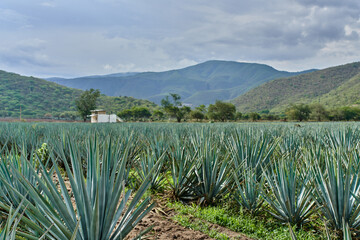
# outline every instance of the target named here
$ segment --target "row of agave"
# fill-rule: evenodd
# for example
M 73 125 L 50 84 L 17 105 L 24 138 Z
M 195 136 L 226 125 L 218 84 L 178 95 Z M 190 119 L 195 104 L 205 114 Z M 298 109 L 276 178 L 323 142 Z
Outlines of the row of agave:
M 260 211 L 265 210 L 282 223 L 289 225 L 293 238 L 292 226 L 299 228 L 317 216 L 323 219 L 330 240 L 330 230 L 339 236 L 349 239 L 360 236 L 360 161 L 359 134 L 355 131 L 348 129 L 344 132 L 332 133 L 328 132 L 314 145 L 314 141 L 319 140 L 319 136 L 314 135 L 310 143 L 305 139 L 298 141 L 293 135 L 279 137 L 275 137 L 264 134 L 257 134 L 255 138 L 253 132 L 239 131 L 231 136 L 212 136 L 212 133 L 200 131 L 186 138 L 176 140 L 166 148 L 160 142 L 161 148 L 166 154 L 147 153 L 147 157 L 140 157 L 137 161 L 139 166 L 136 170 L 139 176 L 145 176 L 157 162 L 162 162 L 150 178 L 152 188 L 157 189 L 167 181 L 175 198 L 182 200 L 197 200 L 201 204 L 215 204 L 229 196 L 234 197 L 239 204 L 251 214 L 255 215 Z M 148 149 L 160 149 L 153 146 Z
M 130 144 L 124 145 L 124 142 L 114 142 L 107 140 L 99 146 L 96 138 L 90 139 L 87 143 L 86 157 L 81 155 L 80 146 L 70 138 L 65 141 L 59 141 L 50 153 L 46 162 L 49 167 L 45 166 L 35 151 L 28 155 L 26 151 L 19 152 L 11 151 L 3 152 L 0 167 L 0 207 L 8 221 L 4 228 L 4 236 L 14 235 L 16 227 L 16 236 L 23 239 L 124 239 L 134 227 L 154 206 L 149 197 L 141 201 L 141 199 L 150 182 L 146 180 L 132 197 L 132 190 L 126 190 L 125 185 L 128 173 L 128 163 L 131 159 L 130 152 Z M 59 168 L 56 161 L 63 161 L 65 173 Z M 69 182 L 71 190 L 66 186 Z M 13 213 L 13 208 L 18 209 Z M 68 150 L 69 156 L 65 156 Z M 86 166 L 82 166 L 85 160 Z M 63 146 L 64 142 L 68 146 Z
M 241 206 L 252 214 L 256 214 L 265 209 L 282 223 L 300 227 L 319 213 L 329 229 L 338 231 L 347 239 L 356 235 L 360 224 L 360 182 L 358 172 L 360 164 L 358 142 L 360 136 L 356 128 L 348 128 L 336 131 L 328 128 L 295 129 L 288 127 L 289 133 L 278 128 L 267 129 L 256 126 L 236 127 L 232 125 L 209 127 L 189 125 L 163 127 L 158 126 L 128 125 L 119 129 L 102 125 L 87 128 L 64 125 L 55 127 L 40 124 L 41 137 L 36 130 L 39 126 L 29 128 L 34 135 L 27 139 L 25 135 L 19 135 L 15 140 L 16 132 L 9 124 L 7 131 L 12 131 L 14 139 L 5 138 L 0 132 L 1 155 L 0 174 L 0 209 L 8 219 L 7 229 L 26 239 L 123 239 L 153 206 L 149 198 L 140 200 L 147 188 L 158 189 L 168 183 L 175 198 L 183 200 L 196 200 L 201 204 L 214 204 L 228 197 L 234 197 Z M 130 183 L 132 173 L 142 181 L 135 195 L 131 197 L 131 190 L 126 191 L 125 185 Z M 34 151 L 46 140 L 48 155 L 44 158 L 44 151 Z M 71 186 L 71 192 L 66 188 L 67 181 Z

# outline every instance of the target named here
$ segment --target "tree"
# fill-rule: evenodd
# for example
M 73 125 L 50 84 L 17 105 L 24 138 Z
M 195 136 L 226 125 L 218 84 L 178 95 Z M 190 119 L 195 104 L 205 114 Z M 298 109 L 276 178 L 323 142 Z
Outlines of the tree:
M 177 122 L 181 122 L 181 121 L 185 116 L 185 115 L 191 111 L 190 107 L 184 106 L 182 106 L 182 104 L 180 101 L 181 98 L 180 95 L 176 94 L 170 93 L 172 100 L 169 99 L 169 96 L 167 96 L 163 99 L 161 100 L 161 104 L 165 112 L 171 117 L 173 117 L 177 119 Z
M 204 119 L 205 117 L 204 113 L 202 113 L 202 112 L 198 110 L 193 110 L 195 111 L 191 111 L 190 114 L 190 115 L 192 119 L 196 119 L 197 121 L 201 120 L 200 121 Z
M 134 107 L 131 109 L 133 117 L 137 120 L 142 119 L 148 118 L 152 115 L 151 114 L 148 108 L 144 107 Z
M 327 111 L 324 106 L 318 103 L 314 104 L 313 103 L 310 107 L 311 112 L 310 117 L 312 119 L 318 121 L 322 121 L 328 119 L 328 115 L 329 115 Z
M 241 120 L 243 115 L 241 112 L 236 112 L 235 116 L 235 120 Z
M 257 112 L 251 112 L 250 111 L 249 116 L 252 121 L 256 121 L 261 119 L 260 113 L 259 115 Z
M 133 113 L 131 109 L 125 109 L 123 110 L 116 115 L 123 119 L 127 121 L 131 119 L 133 117 Z
M 275 120 L 279 120 L 279 116 L 274 114 L 266 113 L 268 114 L 261 114 L 261 119 L 266 120 L 272 121 Z
M 91 88 L 90 90 L 87 90 L 80 95 L 75 101 L 77 110 L 85 122 L 86 122 L 86 120 L 87 116 L 91 114 L 91 110 L 94 110 L 96 107 L 96 101 L 100 95 L 100 91 L 98 90 L 99 89 L 95 90 Z
M 154 110 L 153 113 L 153 117 L 158 120 L 162 120 L 164 117 L 164 113 L 160 110 Z
M 236 111 L 236 109 L 235 105 L 217 100 L 215 103 L 216 104 L 210 104 L 208 108 L 208 112 L 209 118 L 215 120 L 219 120 L 223 122 L 226 120 L 234 120 Z
M 203 105 L 199 105 L 199 106 L 194 109 L 198 111 L 199 111 L 204 114 L 208 113 L 207 112 L 206 106 L 202 104 Z
M 298 105 L 293 105 L 286 110 L 286 115 L 291 119 L 300 121 L 300 122 L 304 120 L 308 120 L 310 115 L 311 111 L 309 106 L 305 104 L 296 104 Z
M 78 117 L 78 115 L 76 111 L 66 111 L 61 113 L 60 113 L 59 117 L 63 119 L 67 119 L 74 120 Z
M 343 120 L 348 121 L 355 120 L 359 120 L 360 118 L 360 109 L 356 107 L 352 107 L 347 106 L 338 108 L 332 110 L 329 118 L 332 120 L 340 121 Z

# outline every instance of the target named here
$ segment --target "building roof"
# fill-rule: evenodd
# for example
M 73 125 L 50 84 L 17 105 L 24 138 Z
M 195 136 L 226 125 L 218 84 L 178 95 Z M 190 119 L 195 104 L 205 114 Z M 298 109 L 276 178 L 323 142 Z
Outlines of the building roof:
M 91 112 L 101 112 L 99 111 L 103 112 L 107 112 L 105 110 L 101 109 L 94 109 L 96 110 L 91 110 Z

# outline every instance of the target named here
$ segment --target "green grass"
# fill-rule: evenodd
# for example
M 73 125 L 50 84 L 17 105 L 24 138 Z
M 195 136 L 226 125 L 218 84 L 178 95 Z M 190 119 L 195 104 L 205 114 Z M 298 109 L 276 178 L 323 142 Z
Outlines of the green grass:
M 254 217 L 241 211 L 241 210 L 236 213 L 225 207 L 216 206 L 210 207 L 200 207 L 196 205 L 184 205 L 179 202 L 169 202 L 168 207 L 172 208 L 180 214 L 176 216 L 173 219 L 183 226 L 193 228 L 202 231 L 200 226 L 195 226 L 191 218 L 196 218 L 225 227 L 231 230 L 245 235 L 251 238 L 269 240 L 275 239 L 280 240 L 290 239 L 290 235 L 288 227 L 283 225 L 278 224 L 275 220 L 270 217 L 268 218 Z M 325 239 L 325 235 L 322 233 L 316 233 L 303 229 L 295 231 L 296 236 L 298 240 L 312 240 Z M 202 232 L 208 234 L 207 230 Z
M 209 236 L 209 237 L 221 240 L 226 240 L 231 239 L 230 237 L 223 233 L 221 233 L 211 228 L 210 224 L 203 221 L 198 221 L 190 216 L 186 215 L 177 215 L 172 218 L 181 225 L 188 228 L 199 231 Z

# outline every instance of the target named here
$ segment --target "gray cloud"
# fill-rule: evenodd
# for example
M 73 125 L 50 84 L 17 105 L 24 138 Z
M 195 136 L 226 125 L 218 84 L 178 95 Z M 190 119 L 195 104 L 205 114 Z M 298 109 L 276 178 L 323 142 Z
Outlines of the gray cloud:
M 358 60 L 360 49 L 358 42 L 360 31 L 360 2 L 353 0 L 336 1 L 330 0 L 277 0 L 271 1 L 259 0 L 247 1 L 226 0 L 222 1 L 208 0 L 187 0 L 181 1 L 169 0 L 139 1 L 119 0 L 41 0 L 25 1 L 2 0 L 0 4 L 0 56 L 0 68 L 7 69 L 28 75 L 65 76 L 74 76 L 92 74 L 101 74 L 122 71 L 140 71 L 151 70 L 158 71 L 181 67 L 211 59 L 218 59 L 263 62 L 287 70 L 299 70 L 309 68 L 319 68 Z

